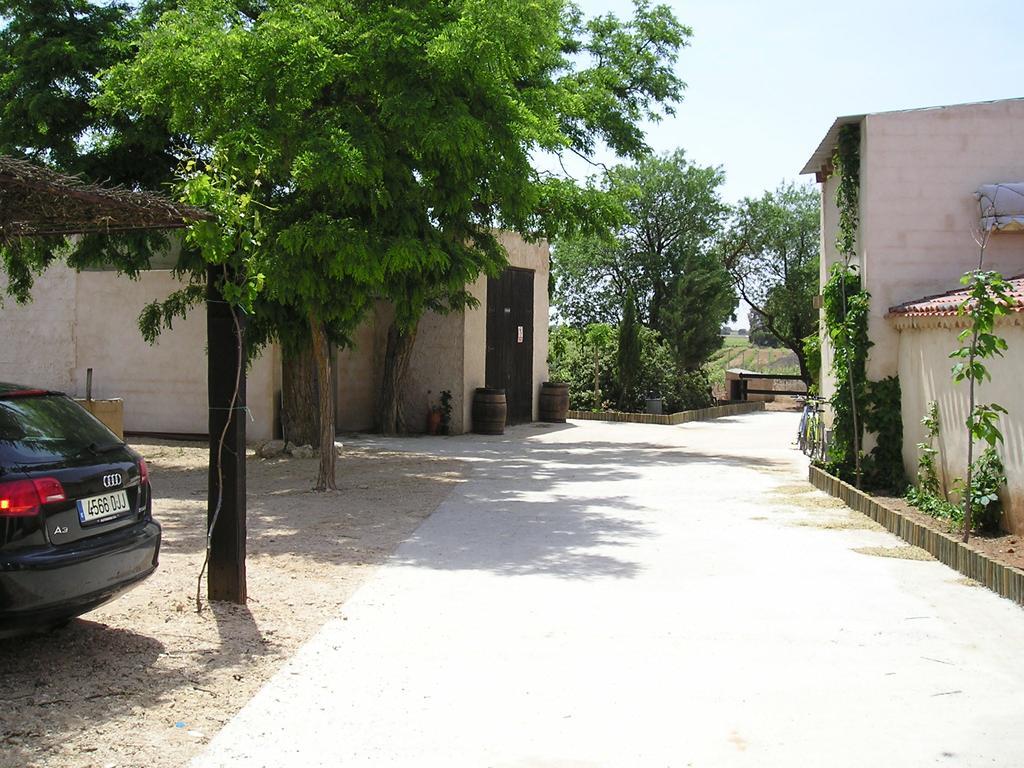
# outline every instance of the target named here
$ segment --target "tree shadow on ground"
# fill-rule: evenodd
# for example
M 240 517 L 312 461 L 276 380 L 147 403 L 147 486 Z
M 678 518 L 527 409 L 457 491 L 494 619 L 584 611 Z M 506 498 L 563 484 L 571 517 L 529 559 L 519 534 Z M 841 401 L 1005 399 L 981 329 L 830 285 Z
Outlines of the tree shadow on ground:
M 472 481 L 461 487 L 443 508 L 443 514 L 434 516 L 397 552 L 395 560 L 405 565 L 443 570 L 482 570 L 502 575 L 547 574 L 569 579 L 633 578 L 640 568 L 629 556 L 631 545 L 654 534 L 655 517 L 661 513 L 644 502 L 650 468 L 680 470 L 680 478 L 691 476 L 703 466 L 728 467 L 739 472 L 778 467 L 779 463 L 768 458 L 717 454 L 650 443 L 623 444 L 597 441 L 571 445 L 509 440 L 472 445 L 472 453 L 455 453 L 473 464 Z M 668 485 L 652 492 L 672 492 L 671 479 Z
M 0 738 L 2 765 L 61 765 L 62 734 L 76 735 L 102 729 L 106 723 L 131 720 L 133 711 L 151 708 L 161 701 L 176 700 L 186 688 L 202 691 L 216 671 L 224 669 L 247 673 L 252 656 L 277 652 L 260 633 L 246 607 L 214 603 L 211 609 L 220 631 L 220 645 L 193 647 L 185 658 L 171 659 L 163 643 L 155 638 L 87 619 L 75 619 L 63 628 L 0 641 L 0 675 L 5 693 L 0 698 Z M 183 711 L 177 715 L 183 721 L 191 721 L 198 713 Z M 126 723 L 124 739 L 138 738 Z
M 722 454 L 649 442 L 547 442 L 522 439 L 526 427 L 517 428 L 518 434 L 490 437 L 469 436 L 422 440 L 439 456 L 403 453 L 422 441 L 371 438 L 348 449 L 339 467 L 339 492 L 315 495 L 309 489 L 316 470 L 316 460 L 250 460 L 248 508 L 249 557 L 291 556 L 328 564 L 362 564 L 389 556 L 397 525 L 404 538 L 412 537 L 396 558 L 402 563 L 442 569 L 484 569 L 508 575 L 542 573 L 572 578 L 632 577 L 637 565 L 615 553 L 626 553 L 631 542 L 649 535 L 644 504 L 614 486 L 639 481 L 651 467 L 698 470 L 702 465 L 752 471 L 779 468 L 780 462 L 771 458 Z M 168 549 L 199 552 L 204 545 L 206 471 L 156 463 L 155 478 L 166 477 L 179 495 L 161 516 Z M 452 458 L 471 466 L 471 485 L 459 491 L 467 502 L 459 513 L 459 530 L 446 538 L 459 544 L 442 552 L 425 552 L 422 536 L 413 536 L 423 516 L 396 513 L 394 500 L 404 494 L 426 496 L 440 503 L 456 485 L 459 468 Z M 548 425 L 572 433 L 574 425 Z M 587 492 L 596 484 L 602 484 L 602 493 Z

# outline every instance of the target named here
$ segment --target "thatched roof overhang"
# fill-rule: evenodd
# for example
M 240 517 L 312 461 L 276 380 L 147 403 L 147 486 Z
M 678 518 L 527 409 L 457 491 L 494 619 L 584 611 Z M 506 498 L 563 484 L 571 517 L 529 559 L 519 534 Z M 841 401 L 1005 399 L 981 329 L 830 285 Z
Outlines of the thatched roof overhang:
M 212 215 L 206 211 L 177 203 L 160 194 L 133 191 L 118 187 L 110 188 L 88 183 L 76 177 L 65 175 L 17 158 L 0 155 L 0 243 L 28 237 L 95 233 L 104 234 L 130 231 L 183 228 L 193 221 L 213 219 Z

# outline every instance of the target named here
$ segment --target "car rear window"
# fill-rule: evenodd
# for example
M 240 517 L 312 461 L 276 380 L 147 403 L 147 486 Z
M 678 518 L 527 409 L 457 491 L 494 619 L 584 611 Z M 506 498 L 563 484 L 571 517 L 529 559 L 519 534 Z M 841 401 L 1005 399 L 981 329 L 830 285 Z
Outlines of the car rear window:
M 7 398 L 0 397 L 0 466 L 47 463 L 70 460 L 94 451 L 101 451 L 122 443 L 113 433 L 81 407 L 64 395 L 48 394 Z

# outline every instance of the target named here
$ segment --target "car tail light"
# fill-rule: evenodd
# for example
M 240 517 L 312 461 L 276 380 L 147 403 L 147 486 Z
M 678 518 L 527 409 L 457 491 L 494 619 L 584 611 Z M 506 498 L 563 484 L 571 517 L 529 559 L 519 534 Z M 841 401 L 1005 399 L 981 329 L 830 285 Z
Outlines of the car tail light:
M 33 479 L 36 490 L 42 503 L 44 504 L 61 501 L 66 501 L 66 495 L 61 483 L 57 479 L 47 477 Z
M 149 475 L 147 463 L 144 459 L 140 458 L 138 463 L 140 476 L 139 478 L 140 486 L 149 482 Z
M 37 515 L 42 504 L 66 500 L 65 492 L 60 482 L 53 478 L 37 478 L 33 479 L 19 480 L 0 483 L 0 517 L 28 517 Z

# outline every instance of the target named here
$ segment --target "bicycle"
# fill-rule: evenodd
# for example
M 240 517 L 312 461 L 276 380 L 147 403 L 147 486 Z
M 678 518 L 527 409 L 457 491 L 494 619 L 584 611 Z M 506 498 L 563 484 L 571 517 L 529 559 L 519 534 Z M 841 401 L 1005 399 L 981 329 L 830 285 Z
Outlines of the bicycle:
M 804 404 L 797 435 L 797 442 L 799 449 L 813 461 L 823 461 L 826 453 L 826 447 L 824 417 L 824 399 L 816 396 L 807 396 L 801 399 Z

